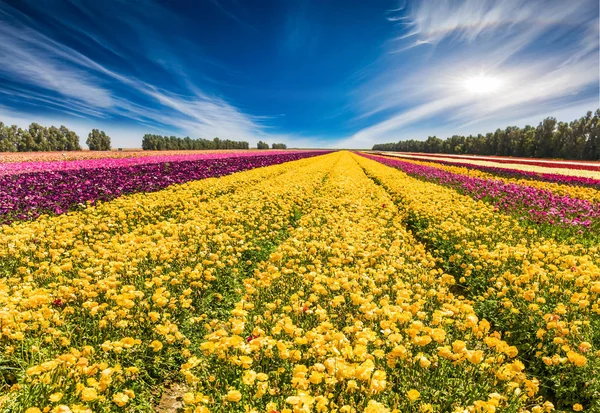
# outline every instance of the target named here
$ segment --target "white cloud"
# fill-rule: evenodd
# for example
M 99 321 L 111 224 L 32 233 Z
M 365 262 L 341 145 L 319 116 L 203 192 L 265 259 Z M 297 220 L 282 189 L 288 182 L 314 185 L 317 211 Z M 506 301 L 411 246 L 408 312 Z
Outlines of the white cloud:
M 340 144 L 355 147 L 369 147 L 378 142 L 395 141 L 406 136 L 407 129 L 413 131 L 412 138 L 423 139 L 444 122 L 448 132 L 472 125 L 498 125 L 500 120 L 521 119 L 524 115 L 539 116 L 538 120 L 566 107 L 580 106 L 594 100 L 598 102 L 599 63 L 598 58 L 598 20 L 595 14 L 593 1 L 585 0 L 560 1 L 522 0 L 493 1 L 489 0 L 468 0 L 458 1 L 443 0 L 434 2 L 416 2 L 416 7 L 408 12 L 407 19 L 397 20 L 410 34 L 391 41 L 389 54 L 381 59 L 379 73 L 362 87 L 357 105 L 361 113 L 356 119 L 364 122 L 377 116 L 386 118 L 362 129 Z M 489 77 L 501 86 L 487 94 L 470 94 L 465 85 L 469 78 Z M 531 46 L 541 40 L 545 49 L 532 51 Z M 415 61 L 413 65 L 406 64 L 407 54 Z M 424 43 L 435 45 L 433 49 L 429 46 L 409 47 Z M 408 47 L 410 51 L 395 53 Z
M 15 27 L 6 20 L 6 14 L 0 9 L 0 60 L 0 74 L 13 80 L 25 84 L 34 85 L 47 90 L 57 92 L 64 96 L 82 102 L 86 102 L 91 106 L 102 108 L 110 107 L 112 103 L 110 93 L 96 83 L 96 79 L 90 79 L 86 72 L 65 64 L 59 56 L 49 51 L 44 37 L 31 29 Z
M 72 116 L 98 118 L 98 122 L 89 121 L 80 124 L 100 124 L 104 130 L 109 131 L 111 122 L 102 120 L 116 115 L 123 116 L 148 127 L 155 126 L 155 130 L 143 129 L 147 132 L 171 134 L 186 134 L 196 137 L 210 138 L 217 136 L 252 141 L 269 138 L 268 118 L 248 115 L 221 97 L 207 93 L 188 79 L 183 79 L 188 88 L 187 93 L 183 94 L 163 89 L 107 67 L 36 30 L 27 17 L 7 5 L 0 5 L 0 74 L 19 85 L 9 88 L 0 86 L 0 94 L 9 99 L 26 101 L 31 105 L 49 106 Z M 120 128 L 114 128 L 113 141 L 116 145 L 138 146 L 144 133 L 139 134 L 136 141 L 131 141 L 131 134 Z M 32 121 L 56 124 L 63 122 L 68 125 L 74 123 L 58 116 L 42 118 L 37 114 L 27 121 L 18 123 L 25 126 Z M 42 88 L 45 92 L 31 92 L 31 84 Z M 78 27 L 77 36 L 88 32 L 84 28 Z M 89 33 L 86 37 L 97 42 L 101 41 Z M 181 79 L 181 70 L 171 77 Z M 138 23 L 132 21 L 135 30 L 139 30 Z
M 539 30 L 552 25 L 575 25 L 589 13 L 590 0 L 505 0 L 501 1 L 491 0 L 440 0 L 415 2 L 416 6 L 411 10 L 409 24 L 412 30 L 411 38 L 416 37 L 415 42 L 433 44 L 438 44 L 447 37 L 454 36 L 458 41 L 473 42 L 484 35 L 493 35 L 496 39 L 509 38 L 517 31 L 523 31 L 519 25 L 538 28 Z

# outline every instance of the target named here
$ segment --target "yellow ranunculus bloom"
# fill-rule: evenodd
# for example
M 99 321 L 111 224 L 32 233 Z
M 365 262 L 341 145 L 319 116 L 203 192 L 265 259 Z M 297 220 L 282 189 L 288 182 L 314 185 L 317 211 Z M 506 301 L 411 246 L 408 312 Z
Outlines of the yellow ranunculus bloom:
M 417 390 L 413 389 L 412 389 L 408 391 L 406 395 L 409 400 L 414 402 L 420 398 L 420 394 Z
M 92 401 L 96 399 L 98 397 L 96 389 L 88 387 L 86 387 L 82 390 L 81 395 L 81 400 L 86 401 Z
M 229 390 L 225 398 L 226 398 L 227 401 L 234 402 L 238 402 L 241 400 L 242 396 L 241 392 L 237 390 Z
M 129 396 L 123 393 L 120 392 L 113 395 L 112 400 L 117 406 L 122 407 L 126 405 L 129 401 Z

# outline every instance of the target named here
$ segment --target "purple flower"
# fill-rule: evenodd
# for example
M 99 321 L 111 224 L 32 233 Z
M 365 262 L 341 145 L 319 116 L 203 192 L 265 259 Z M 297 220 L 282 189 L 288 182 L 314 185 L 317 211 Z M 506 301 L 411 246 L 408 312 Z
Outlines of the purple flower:
M 125 194 L 157 191 L 171 185 L 212 177 L 217 177 L 255 168 L 273 165 L 328 153 L 328 151 L 302 151 L 294 152 L 270 151 L 266 153 L 255 153 L 211 154 L 164 156 L 142 158 L 143 162 L 132 162 L 141 158 L 111 159 L 96 159 L 84 161 L 74 161 L 80 168 L 65 168 L 0 176 L 0 224 L 25 219 L 34 219 L 44 213 L 61 214 L 85 202 L 107 201 Z
M 476 178 L 450 172 L 430 166 L 420 165 L 402 160 L 364 154 L 359 154 L 368 158 L 401 170 L 411 176 L 420 178 L 453 188 L 478 200 L 487 201 L 499 210 L 520 215 L 522 219 L 528 219 L 535 222 L 566 226 L 587 228 L 600 217 L 600 205 L 586 200 L 556 194 L 549 190 L 491 179 Z

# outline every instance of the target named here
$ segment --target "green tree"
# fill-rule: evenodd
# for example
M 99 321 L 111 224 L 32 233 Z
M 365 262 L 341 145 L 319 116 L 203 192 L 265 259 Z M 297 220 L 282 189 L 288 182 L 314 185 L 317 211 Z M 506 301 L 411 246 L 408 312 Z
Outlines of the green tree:
M 554 131 L 557 122 L 555 118 L 550 117 L 545 119 L 540 123 L 536 129 L 536 133 L 537 149 L 535 156 L 538 157 L 553 157 L 553 145 Z
M 10 127 L 6 126 L 0 121 L 0 152 L 13 152 L 17 149 L 13 142 L 11 138 L 10 131 Z
M 86 143 L 91 151 L 105 151 L 111 149 L 111 139 L 104 131 L 100 131 L 97 129 L 93 129 L 88 136 Z
M 269 149 L 269 147 L 268 143 L 262 142 L 264 141 L 259 141 L 257 144 L 257 149 L 261 149 L 261 150 L 265 149 Z
M 600 108 L 594 112 L 590 111 L 584 116 L 569 123 L 559 122 L 554 118 L 550 117 L 545 119 L 535 128 L 529 125 L 522 128 L 512 126 L 482 135 L 464 137 L 459 135 L 454 135 L 444 140 L 429 136 L 425 141 L 411 139 L 395 143 L 375 144 L 372 150 L 410 152 L 488 155 L 496 155 L 526 157 L 552 157 L 572 159 L 588 159 L 595 160 L 600 159 Z
M 62 150 L 68 151 L 81 150 L 80 142 L 80 138 L 75 132 L 70 130 L 66 126 L 62 125 L 59 130 L 62 136 L 62 139 L 64 146 Z
M 29 134 L 32 140 L 28 140 L 26 144 L 26 151 L 48 151 L 49 147 L 47 137 L 48 132 L 46 128 L 42 126 L 37 123 L 31 123 L 29 127 Z

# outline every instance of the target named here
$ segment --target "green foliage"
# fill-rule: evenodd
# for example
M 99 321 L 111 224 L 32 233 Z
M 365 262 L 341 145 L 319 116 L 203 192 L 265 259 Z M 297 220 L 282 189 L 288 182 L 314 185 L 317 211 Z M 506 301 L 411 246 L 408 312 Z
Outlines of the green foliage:
M 377 144 L 373 146 L 373 150 L 430 153 L 461 154 L 553 158 L 600 160 L 600 108 L 595 113 L 589 112 L 584 116 L 569 123 L 559 122 L 554 118 L 546 118 L 535 128 L 528 125 L 521 129 L 515 126 L 510 126 L 503 130 L 499 129 L 492 133 L 473 135 L 466 136 L 455 135 L 444 140 L 430 136 L 426 141 L 408 140 L 395 143 Z
M 0 152 L 23 152 L 46 151 L 64 151 L 81 150 L 78 135 L 64 126 L 58 128 L 54 126 L 47 128 L 36 123 L 32 123 L 28 129 L 22 129 L 15 125 L 9 126 L 0 122 Z
M 287 145 L 283 143 L 273 143 L 272 145 L 272 149 L 287 149 Z
M 268 143 L 262 142 L 264 141 L 259 141 L 257 144 L 257 149 L 269 149 L 269 147 Z
M 228 149 L 248 149 L 249 145 L 248 142 L 242 141 L 222 140 L 216 137 L 212 140 L 202 139 L 193 139 L 189 137 L 182 138 L 173 136 L 166 136 L 147 134 L 142 138 L 142 148 L 145 150 L 205 150 Z
M 88 136 L 86 143 L 91 151 L 105 151 L 111 149 L 111 139 L 104 131 L 100 131 L 97 129 L 93 129 Z

